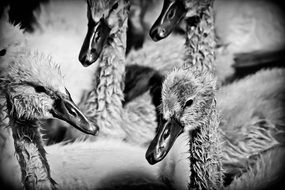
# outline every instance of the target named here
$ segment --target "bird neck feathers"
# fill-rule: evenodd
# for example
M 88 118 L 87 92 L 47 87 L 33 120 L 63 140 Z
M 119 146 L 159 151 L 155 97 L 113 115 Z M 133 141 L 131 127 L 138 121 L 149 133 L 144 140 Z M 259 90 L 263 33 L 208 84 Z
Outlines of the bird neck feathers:
M 14 120 L 10 117 L 9 125 L 11 126 L 13 134 L 15 149 L 19 164 L 20 164 L 22 176 L 22 180 L 26 189 L 55 189 L 55 183 L 52 179 L 50 175 L 50 169 L 46 157 L 46 153 L 43 147 L 41 135 L 38 128 L 38 124 L 34 121 L 22 121 Z
M 195 69 L 203 69 L 205 68 L 213 72 L 214 67 L 213 66 L 215 58 L 215 51 L 214 51 L 216 43 L 215 44 L 214 23 L 214 17 L 213 2 L 212 2 L 202 10 L 199 16 L 187 18 L 186 21 L 186 48 L 183 67 L 187 69 L 187 68 L 191 68 L 196 67 Z
M 201 190 L 216 189 L 221 189 L 223 184 L 222 157 L 221 158 L 222 152 L 221 146 L 222 147 L 220 134 L 218 113 L 217 115 L 216 110 L 216 104 L 214 100 L 211 106 L 210 112 L 208 116 L 205 117 L 210 118 L 205 122 L 200 124 L 198 128 L 190 132 L 191 139 L 189 152 L 190 154 L 190 178 L 189 189 Z
M 114 129 L 115 126 L 119 126 L 118 121 L 122 120 L 122 101 L 124 97 L 123 91 L 124 87 L 125 61 L 126 37 L 126 27 L 122 27 L 107 43 L 107 46 L 103 50 L 96 74 L 95 90 L 97 106 L 96 109 L 96 119 L 98 123 L 98 126 L 100 126 L 101 134 L 112 134 L 115 136 L 119 136 L 121 137 L 126 135 L 121 128 Z

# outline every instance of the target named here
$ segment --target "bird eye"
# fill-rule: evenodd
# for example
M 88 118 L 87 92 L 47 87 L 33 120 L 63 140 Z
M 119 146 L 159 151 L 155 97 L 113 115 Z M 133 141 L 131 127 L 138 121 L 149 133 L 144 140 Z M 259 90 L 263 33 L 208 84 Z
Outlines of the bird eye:
M 4 56 L 6 53 L 6 49 L 2 49 L 1 51 L 0 49 L 0 56 Z
M 193 99 L 188 99 L 190 100 L 187 100 L 186 104 L 185 102 L 185 107 L 190 107 L 193 103 Z
M 47 92 L 46 88 L 42 86 L 36 86 L 35 89 L 36 92 L 39 93 L 43 93 Z
M 111 10 L 116 10 L 118 8 L 119 4 L 117 1 L 115 4 L 114 3 Z

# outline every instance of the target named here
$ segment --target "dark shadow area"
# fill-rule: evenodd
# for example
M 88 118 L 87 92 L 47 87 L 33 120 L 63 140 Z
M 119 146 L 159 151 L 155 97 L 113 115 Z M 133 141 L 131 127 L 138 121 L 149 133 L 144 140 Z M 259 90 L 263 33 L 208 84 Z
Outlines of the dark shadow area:
M 124 190 L 173 190 L 173 188 L 168 184 L 158 183 L 157 179 L 153 178 L 152 179 L 149 175 L 142 172 L 133 170 L 135 171 L 124 171 L 111 174 L 113 175 L 105 176 L 105 177 L 98 186 L 100 187 L 95 189 L 102 190 L 111 190 L 115 189 L 119 190 L 123 189 Z
M 243 53 L 235 54 L 234 62 L 235 62 L 233 66 L 235 70 L 235 74 L 232 78 L 236 80 L 245 77 L 245 76 L 253 74 L 262 69 L 283 68 L 285 67 L 285 49 L 277 51 L 270 52 L 258 51 Z
M 28 32 L 33 32 L 33 25 L 37 25 L 37 19 L 34 15 L 34 11 L 37 11 L 42 3 L 46 3 L 50 0 L 30 0 L 26 1 L 20 0 L 1 0 L 0 5 L 0 12 L 1 16 L 4 12 L 4 11 L 7 6 L 9 7 L 9 14 L 10 22 L 14 23 L 15 24 L 20 24 L 22 29 L 23 29 Z

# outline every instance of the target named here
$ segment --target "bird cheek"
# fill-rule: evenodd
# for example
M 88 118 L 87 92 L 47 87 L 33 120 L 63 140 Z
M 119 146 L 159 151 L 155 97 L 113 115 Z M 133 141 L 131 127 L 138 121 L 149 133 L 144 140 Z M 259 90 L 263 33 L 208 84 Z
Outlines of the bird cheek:
M 54 118 L 53 115 L 52 115 L 50 110 L 45 110 L 43 113 L 43 119 L 47 119 Z
M 51 112 L 52 109 L 54 104 L 54 100 L 48 99 L 45 100 L 41 102 L 43 102 L 42 106 L 43 105 L 42 113 L 43 111 L 43 117 L 44 119 L 48 119 L 53 118 L 53 116 Z
M 195 128 L 194 123 L 196 122 L 194 122 L 191 114 L 188 114 L 186 117 L 186 115 L 181 117 L 180 122 L 181 120 L 181 123 L 184 127 L 184 131 L 187 132 L 193 130 Z

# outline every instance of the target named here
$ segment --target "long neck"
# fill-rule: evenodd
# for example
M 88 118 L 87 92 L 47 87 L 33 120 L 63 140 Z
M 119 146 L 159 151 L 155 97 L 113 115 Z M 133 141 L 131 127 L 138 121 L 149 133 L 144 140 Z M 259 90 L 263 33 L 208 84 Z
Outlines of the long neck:
M 52 179 L 50 175 L 50 169 L 46 157 L 46 153 L 43 147 L 41 135 L 39 131 L 37 123 L 35 121 L 27 122 L 10 119 L 10 123 L 9 124 L 12 128 L 12 132 L 14 140 L 14 144 L 17 158 L 19 162 L 21 168 L 22 178 L 22 182 L 26 189 L 55 189 L 55 183 Z
M 214 23 L 214 19 L 213 0 L 209 0 L 209 2 L 200 9 L 202 10 L 197 13 L 201 14 L 194 18 L 194 17 L 190 18 L 186 20 L 187 25 L 186 26 L 187 30 L 186 35 L 186 50 L 184 60 L 184 66 L 182 67 L 189 68 L 197 67 L 200 68 L 205 68 L 213 72 L 214 67 L 213 65 L 215 58 L 215 48 L 216 42 L 215 44 Z M 199 4 L 199 2 L 196 3 Z
M 211 113 L 207 117 L 209 118 L 206 122 L 202 124 L 195 130 L 189 133 L 191 137 L 190 148 L 190 182 L 187 187 L 192 190 L 192 189 L 197 190 L 221 189 L 223 184 L 222 158 L 221 145 L 222 147 L 219 126 L 219 120 L 218 116 L 216 112 L 216 104 L 214 100 L 212 104 Z
M 125 132 L 117 126 L 121 126 L 118 121 L 122 120 L 122 101 L 124 97 L 123 91 L 124 87 L 125 61 L 126 37 L 126 23 L 120 31 L 115 34 L 107 43 L 108 45 L 104 48 L 98 68 L 96 75 L 96 96 L 97 96 L 96 100 L 97 104 L 96 112 L 97 118 L 96 116 L 98 126 L 100 126 L 101 132 L 110 135 L 116 136 L 124 138 Z M 127 21 L 124 22 L 127 23 Z

